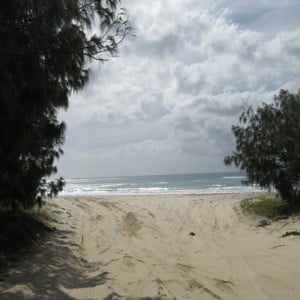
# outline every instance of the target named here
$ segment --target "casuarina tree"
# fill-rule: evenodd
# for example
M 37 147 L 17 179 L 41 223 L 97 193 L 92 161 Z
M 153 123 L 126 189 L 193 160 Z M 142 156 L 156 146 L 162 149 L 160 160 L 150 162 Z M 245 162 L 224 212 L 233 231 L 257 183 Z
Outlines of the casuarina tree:
M 232 130 L 236 140 L 236 150 L 231 156 L 227 156 L 224 161 L 226 165 L 234 164 L 247 172 L 247 183 L 255 183 L 264 188 L 274 187 L 279 193 L 282 199 L 292 206 L 300 204 L 300 93 L 293 94 L 286 90 L 281 90 L 278 96 L 274 96 L 274 103 L 270 104 L 264 104 L 255 111 L 251 106 L 240 115 L 240 126 L 232 126 Z
M 89 73 L 87 63 L 91 60 L 105 61 L 108 55 L 116 55 L 119 45 L 131 28 L 125 12 L 119 8 L 118 0 L 53 0 L 49 1 L 41 0 L 11 0 L 0 2 L 0 182 L 0 205 L 13 208 L 20 204 L 24 207 L 32 207 L 40 196 L 55 194 L 61 190 L 64 184 L 62 177 L 55 182 L 48 183 L 45 178 L 56 172 L 55 161 L 63 153 L 62 148 L 64 140 L 65 124 L 57 119 L 58 109 L 67 109 L 70 94 L 83 88 L 88 83 Z

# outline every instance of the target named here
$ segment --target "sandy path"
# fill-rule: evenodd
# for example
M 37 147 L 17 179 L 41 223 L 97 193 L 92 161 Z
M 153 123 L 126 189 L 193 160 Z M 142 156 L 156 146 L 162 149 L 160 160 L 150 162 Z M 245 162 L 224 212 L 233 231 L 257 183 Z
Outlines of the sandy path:
M 300 299 L 300 237 L 279 238 L 287 230 L 300 230 L 300 221 L 282 221 L 260 228 L 256 227 L 257 221 L 249 220 L 235 212 L 234 207 L 243 196 L 237 195 L 141 196 L 133 196 L 54 199 L 61 209 L 63 224 L 59 224 L 56 236 L 45 249 L 30 261 L 31 267 L 39 266 L 42 272 L 30 271 L 30 276 L 24 276 L 25 268 L 12 273 L 2 285 L 4 299 L 10 299 L 10 295 L 25 297 L 39 296 L 44 299 L 124 299 L 120 296 L 143 297 L 156 297 L 173 299 Z

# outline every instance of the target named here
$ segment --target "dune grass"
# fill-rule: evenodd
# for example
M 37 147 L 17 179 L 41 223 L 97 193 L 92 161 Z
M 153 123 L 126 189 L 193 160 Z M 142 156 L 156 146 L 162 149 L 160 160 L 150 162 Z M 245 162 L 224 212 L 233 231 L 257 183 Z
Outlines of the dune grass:
M 271 222 L 280 220 L 285 219 L 290 217 L 300 219 L 300 207 L 294 207 L 292 208 L 279 198 L 270 195 L 245 199 L 240 203 L 240 208 L 244 214 L 253 215 L 269 219 L 267 220 L 262 220 L 267 226 Z M 292 231 L 288 231 L 281 235 L 283 238 L 291 236 L 300 236 L 300 230 L 294 230 Z
M 289 231 L 283 234 L 281 237 L 296 236 L 300 236 L 300 230 L 298 231 Z
M 245 199 L 241 202 L 240 206 L 243 213 L 248 214 L 264 217 L 270 219 L 279 219 L 286 218 L 292 216 L 296 217 L 300 217 L 300 207 L 296 208 L 292 208 L 285 202 L 278 198 L 273 195 L 265 195 L 263 196 Z

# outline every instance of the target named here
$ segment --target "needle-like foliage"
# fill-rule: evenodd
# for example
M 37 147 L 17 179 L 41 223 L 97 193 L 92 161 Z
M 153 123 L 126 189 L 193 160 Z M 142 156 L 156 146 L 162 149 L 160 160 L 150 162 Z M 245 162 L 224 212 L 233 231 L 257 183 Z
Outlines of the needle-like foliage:
M 64 141 L 65 123 L 57 121 L 57 114 L 59 109 L 68 107 L 70 93 L 81 89 L 88 83 L 89 71 L 86 66 L 88 61 L 92 60 L 105 61 L 109 55 L 116 55 L 119 45 L 131 29 L 128 19 L 124 10 L 118 8 L 118 0 L 50 0 L 12 0 L 0 2 L 0 206 L 15 207 L 19 204 L 25 207 L 30 207 L 35 204 L 38 195 L 55 194 L 63 187 L 63 179 L 47 184 L 44 178 L 56 172 L 55 161 L 63 153 L 62 147 Z
M 246 171 L 248 179 L 246 183 L 256 183 L 265 188 L 269 188 L 274 187 L 279 193 L 282 199 L 292 206 L 300 205 L 300 93 L 293 94 L 285 90 L 281 90 L 278 96 L 274 96 L 274 103 L 270 104 L 264 104 L 255 111 L 251 107 L 242 113 L 239 126 L 232 126 L 232 130 L 236 140 L 236 150 L 231 156 L 227 156 L 224 161 L 226 165 L 234 164 L 242 169 Z

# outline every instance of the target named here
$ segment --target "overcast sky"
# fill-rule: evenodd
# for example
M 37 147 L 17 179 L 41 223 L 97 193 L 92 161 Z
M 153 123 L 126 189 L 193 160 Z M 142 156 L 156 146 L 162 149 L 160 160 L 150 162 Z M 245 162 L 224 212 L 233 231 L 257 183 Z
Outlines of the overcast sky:
M 300 86 L 300 0 L 195 0 L 123 0 L 122 4 L 127 10 L 135 30 L 136 38 L 130 38 L 121 46 L 119 57 L 112 59 L 104 64 L 93 64 L 90 82 L 84 90 L 71 97 L 68 111 L 60 114 L 60 118 L 67 122 L 66 141 L 64 147 L 65 153 L 58 163 L 59 174 L 67 178 L 80 177 L 211 172 L 231 170 L 223 165 L 223 158 L 234 150 L 235 143 L 231 131 L 231 125 L 237 123 L 238 118 L 244 107 L 272 101 L 273 96 L 283 87 L 295 93 Z

